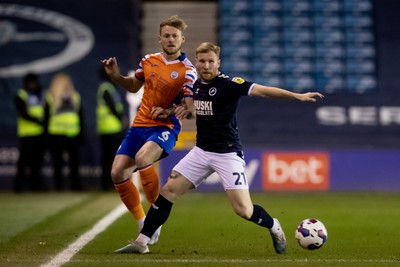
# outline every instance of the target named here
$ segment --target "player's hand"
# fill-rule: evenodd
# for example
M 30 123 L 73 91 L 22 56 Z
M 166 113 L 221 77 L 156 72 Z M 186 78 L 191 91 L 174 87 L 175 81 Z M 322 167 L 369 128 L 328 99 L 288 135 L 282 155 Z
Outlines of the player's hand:
M 101 60 L 101 64 L 102 63 L 107 74 L 108 75 L 111 77 L 115 76 L 119 74 L 119 69 L 117 61 L 115 57 L 109 57 L 111 58 Z
M 317 100 L 317 98 L 324 98 L 324 95 L 320 94 L 322 93 L 314 92 L 306 92 L 308 93 L 298 94 L 297 98 L 299 101 L 308 102 L 316 102 Z
M 163 107 L 152 107 L 151 114 L 152 119 L 164 119 L 170 116 L 170 110 L 162 108 Z
M 188 112 L 186 106 L 182 105 L 178 105 L 177 107 L 174 103 L 175 110 L 175 114 L 176 118 L 180 119 L 180 120 L 184 119 L 188 116 Z

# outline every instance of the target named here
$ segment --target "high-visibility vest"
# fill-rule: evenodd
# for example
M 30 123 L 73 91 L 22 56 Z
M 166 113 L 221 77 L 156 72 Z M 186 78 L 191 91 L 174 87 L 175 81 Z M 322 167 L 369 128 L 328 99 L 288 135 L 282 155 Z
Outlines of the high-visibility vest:
M 119 133 L 122 129 L 122 124 L 119 118 L 114 115 L 106 103 L 103 96 L 106 91 L 111 95 L 115 103 L 115 107 L 118 112 L 121 113 L 123 112 L 123 104 L 121 103 L 121 99 L 114 87 L 110 82 L 104 82 L 100 84 L 97 95 L 97 109 L 96 113 L 97 121 L 97 132 L 100 134 L 110 134 Z
M 28 93 L 25 89 L 19 89 L 17 95 L 24 101 L 27 108 L 27 113 L 31 116 L 36 118 L 42 120 L 44 116 L 44 102 L 43 96 L 40 96 L 33 94 Z M 18 129 L 17 132 L 19 137 L 23 137 L 36 136 L 40 135 L 44 133 L 44 126 L 37 123 L 22 118 L 19 114 L 17 124 Z
M 78 135 L 81 131 L 80 122 L 79 112 L 81 105 L 81 99 L 79 93 L 75 93 L 72 97 L 72 105 L 67 107 L 62 105 L 57 110 L 53 103 L 53 99 L 49 91 L 46 96 L 50 107 L 50 115 L 48 129 L 48 133 L 51 135 L 63 135 L 69 137 L 74 137 Z

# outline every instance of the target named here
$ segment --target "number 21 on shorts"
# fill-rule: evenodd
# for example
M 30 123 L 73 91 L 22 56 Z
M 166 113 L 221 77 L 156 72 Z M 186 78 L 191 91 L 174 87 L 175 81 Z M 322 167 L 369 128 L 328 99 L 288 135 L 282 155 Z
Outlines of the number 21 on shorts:
M 234 172 L 233 175 L 235 177 L 236 181 L 235 180 L 235 185 L 243 185 L 241 184 L 247 185 L 247 180 L 244 172 L 238 173 L 240 172 Z

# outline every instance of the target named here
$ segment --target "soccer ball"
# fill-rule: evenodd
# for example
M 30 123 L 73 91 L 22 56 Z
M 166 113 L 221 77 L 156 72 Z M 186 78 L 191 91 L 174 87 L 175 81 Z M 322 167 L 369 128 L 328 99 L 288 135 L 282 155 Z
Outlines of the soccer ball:
M 316 219 L 304 219 L 298 226 L 295 232 L 295 236 L 300 246 L 306 249 L 310 250 L 314 250 L 322 247 L 325 242 L 326 244 L 328 234 L 326 229 L 323 223 Z

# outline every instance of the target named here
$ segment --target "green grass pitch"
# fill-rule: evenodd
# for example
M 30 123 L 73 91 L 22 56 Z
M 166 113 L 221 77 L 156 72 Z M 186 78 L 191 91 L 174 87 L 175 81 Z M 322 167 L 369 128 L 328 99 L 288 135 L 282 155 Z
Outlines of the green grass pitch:
M 158 243 L 150 248 L 152 253 L 147 255 L 124 255 L 111 253 L 116 249 L 127 244 L 128 240 L 137 237 L 136 223 L 130 214 L 125 214 L 76 254 L 65 266 L 148 266 L 308 266 L 400 266 L 400 194 L 394 193 L 350 192 L 310 193 L 272 193 L 252 193 L 253 202 L 261 205 L 273 216 L 279 218 L 284 229 L 288 240 L 287 254 L 277 255 L 273 250 L 271 238 L 267 230 L 244 220 L 235 215 L 224 193 L 191 193 L 185 196 L 174 205 L 170 218 L 164 226 Z M 51 194 L 0 194 L 0 266 L 38 266 L 48 261 L 96 223 L 100 219 L 120 203 L 117 193 L 113 193 Z M 328 229 L 328 241 L 321 249 L 314 251 L 303 250 L 296 242 L 294 235 L 295 228 L 301 220 L 312 217 L 320 219 Z

